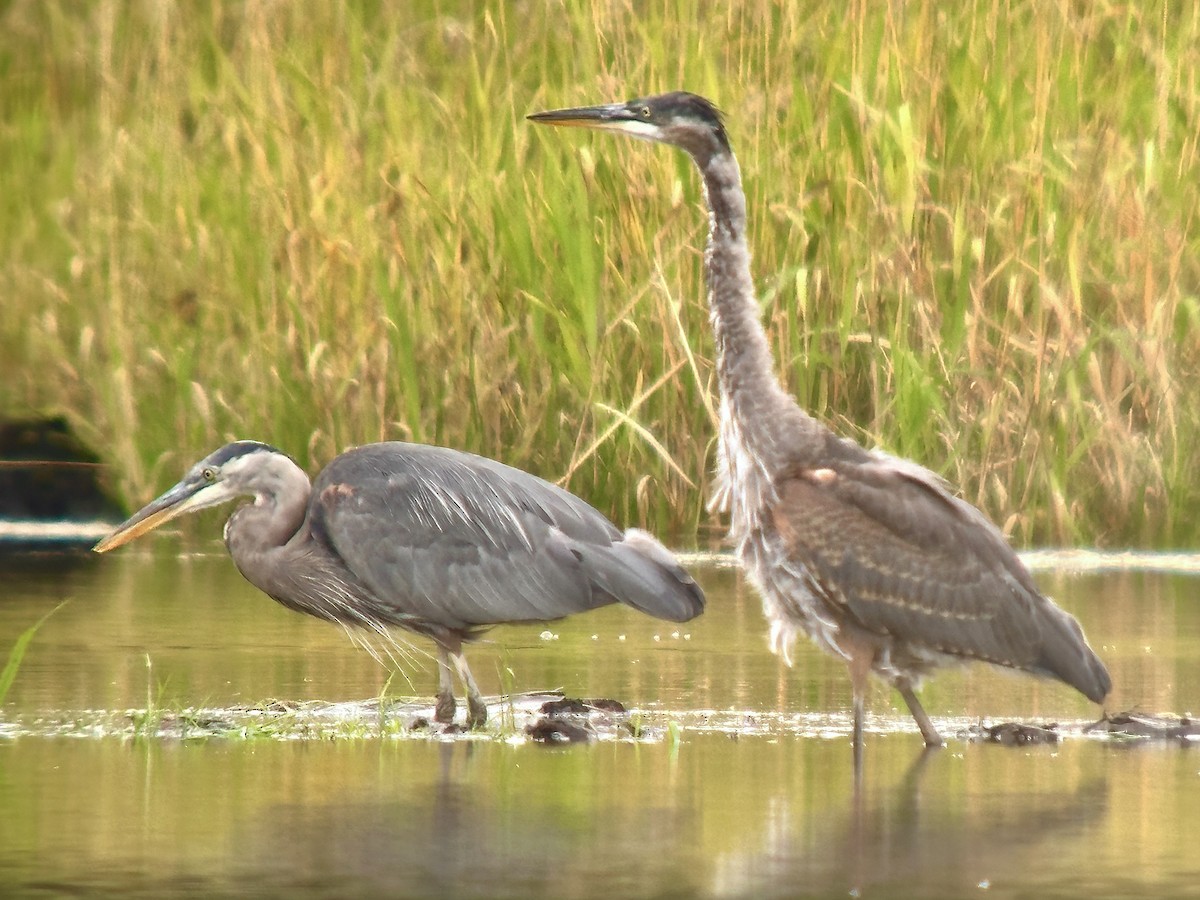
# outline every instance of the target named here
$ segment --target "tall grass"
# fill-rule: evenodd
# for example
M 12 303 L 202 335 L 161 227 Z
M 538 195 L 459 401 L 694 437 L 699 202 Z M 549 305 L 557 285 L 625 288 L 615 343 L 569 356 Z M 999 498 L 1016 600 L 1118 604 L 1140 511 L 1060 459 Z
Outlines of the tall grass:
M 1023 542 L 1171 545 L 1196 542 L 1200 429 L 1200 313 L 1196 218 L 1200 121 L 1200 14 L 1195 3 L 786 4 L 576 3 L 132 3 L 13 0 L 0 10 L 0 297 L 0 409 L 64 411 L 108 455 L 120 491 L 140 502 L 223 439 L 250 436 L 279 444 L 312 469 L 349 444 L 400 437 L 473 449 L 565 483 L 622 522 L 640 522 L 684 540 L 719 531 L 704 509 L 714 432 L 712 363 L 699 258 L 706 229 L 697 180 L 680 153 L 525 125 L 527 111 L 684 87 L 713 96 L 726 111 L 749 191 L 757 279 L 782 375 L 799 400 L 841 431 L 940 469 Z

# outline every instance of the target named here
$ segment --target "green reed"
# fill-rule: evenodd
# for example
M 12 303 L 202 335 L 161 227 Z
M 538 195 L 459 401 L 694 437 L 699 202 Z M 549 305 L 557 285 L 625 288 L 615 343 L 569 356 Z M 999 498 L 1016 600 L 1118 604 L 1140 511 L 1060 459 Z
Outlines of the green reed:
M 31 643 L 39 630 L 51 616 L 64 606 L 69 601 L 64 600 L 17 636 L 8 654 L 5 665 L 0 670 L 0 706 L 4 703 L 18 674 L 25 655 Z
M 944 473 L 1023 542 L 1174 545 L 1196 540 L 1197 460 L 1186 448 L 1200 439 L 1197 232 L 1200 17 L 1194 4 L 846 4 L 540 3 L 144 4 L 12 1 L 0 13 L 0 229 L 7 263 L 0 271 L 0 410 L 65 412 L 108 455 L 116 485 L 134 503 L 146 499 L 194 459 L 233 436 L 270 440 L 313 469 L 350 444 L 398 437 L 473 449 L 565 483 L 623 523 L 642 523 L 686 542 L 720 533 L 719 521 L 703 510 L 712 465 L 715 395 L 700 262 L 706 226 L 697 179 L 681 154 L 599 136 L 537 129 L 522 120 L 527 111 L 681 87 L 712 95 L 726 111 L 749 197 L 756 275 L 781 374 L 799 401 L 844 433 L 914 458 Z

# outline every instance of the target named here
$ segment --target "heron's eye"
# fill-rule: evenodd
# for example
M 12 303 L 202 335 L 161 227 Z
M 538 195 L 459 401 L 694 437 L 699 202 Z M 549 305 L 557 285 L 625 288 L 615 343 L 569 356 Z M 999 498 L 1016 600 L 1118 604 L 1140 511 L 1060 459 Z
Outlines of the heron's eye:
M 640 111 L 642 118 L 646 119 L 650 119 L 652 114 L 651 108 L 647 105 L 642 107 Z
M 216 470 L 211 467 L 205 467 L 202 471 L 202 476 L 206 482 L 212 482 L 216 480 Z

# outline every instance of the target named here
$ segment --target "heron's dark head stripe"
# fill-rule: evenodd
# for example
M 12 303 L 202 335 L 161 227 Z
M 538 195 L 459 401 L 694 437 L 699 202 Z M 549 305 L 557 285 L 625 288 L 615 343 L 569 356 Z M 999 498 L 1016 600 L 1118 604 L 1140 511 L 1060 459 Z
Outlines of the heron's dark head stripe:
M 633 102 L 629 105 L 640 104 L 648 105 L 660 115 L 695 119 L 717 128 L 724 128 L 724 116 L 712 101 L 704 97 L 685 91 L 676 91 Z
M 243 457 L 255 453 L 270 453 L 289 456 L 280 450 L 270 445 L 261 442 L 249 440 L 240 440 L 228 444 L 213 452 L 206 460 L 208 464 L 219 467 L 236 458 Z
M 706 98 L 686 91 L 676 91 L 653 97 L 632 101 L 627 106 L 636 108 L 640 106 L 647 107 L 651 110 L 651 118 L 665 124 L 675 120 L 684 120 L 702 124 L 711 129 L 725 150 L 731 151 L 728 135 L 725 129 L 723 115 L 713 102 Z

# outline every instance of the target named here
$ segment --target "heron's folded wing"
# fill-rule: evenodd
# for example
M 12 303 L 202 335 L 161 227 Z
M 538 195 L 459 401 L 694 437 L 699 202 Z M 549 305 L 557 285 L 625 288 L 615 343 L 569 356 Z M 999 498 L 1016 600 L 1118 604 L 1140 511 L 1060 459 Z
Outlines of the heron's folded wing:
M 314 488 L 313 527 L 381 601 L 396 611 L 454 629 L 513 621 L 554 619 L 612 601 L 592 589 L 568 531 L 588 539 L 606 541 L 620 534 L 602 515 L 571 495 L 535 477 L 470 454 L 418 445 L 378 444 L 341 456 L 324 471 Z
M 781 483 L 774 521 L 787 555 L 806 569 L 821 588 L 822 597 L 864 628 L 935 650 L 1022 667 L 1032 665 L 1047 624 L 1045 609 L 1053 606 L 1040 594 L 1001 534 L 974 508 L 944 491 L 933 474 L 904 461 L 874 459 L 864 464 L 795 473 Z

